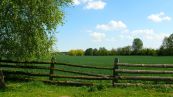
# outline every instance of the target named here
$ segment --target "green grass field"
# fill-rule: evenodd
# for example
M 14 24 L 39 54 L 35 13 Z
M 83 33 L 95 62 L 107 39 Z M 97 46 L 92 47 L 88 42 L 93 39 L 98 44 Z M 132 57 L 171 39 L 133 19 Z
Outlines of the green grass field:
M 173 95 L 173 89 L 171 88 L 165 88 L 139 87 L 117 87 L 115 88 L 102 86 L 102 87 L 97 86 L 91 87 L 83 87 L 85 86 L 80 87 L 64 86 L 60 86 L 44 84 L 40 82 L 9 82 L 8 80 L 7 84 L 8 88 L 4 90 L 0 90 L 0 97 L 59 97 L 63 96 L 72 97 L 172 97 Z M 166 56 L 164 57 L 141 56 L 90 56 L 82 57 L 76 56 L 57 56 L 55 61 L 61 62 L 85 65 L 97 66 L 112 67 L 113 65 L 114 58 L 119 58 L 121 64 L 122 63 L 131 63 L 158 64 L 156 63 L 165 64 L 173 64 L 173 57 Z M 57 65 L 58 68 L 61 68 L 69 70 L 75 70 L 93 73 L 109 74 L 113 73 L 110 71 L 106 71 L 102 70 L 97 71 L 92 69 L 85 69 L 62 66 Z M 65 75 L 69 75 L 69 73 L 56 72 L 56 73 Z M 101 81 L 100 81 L 99 84 L 106 83 Z
M 173 57 L 171 56 L 81 56 L 83 57 L 79 56 L 57 56 L 56 59 L 56 61 L 69 63 L 82 64 L 90 65 L 99 66 L 108 66 L 112 67 L 114 59 L 117 58 L 119 58 L 120 63 L 137 63 L 141 64 L 139 63 L 146 64 L 173 64 Z
M 173 64 L 173 57 L 171 56 L 81 56 L 57 56 L 56 59 L 57 62 L 72 63 L 72 64 L 85 65 L 93 66 L 108 67 L 113 67 L 114 61 L 115 58 L 119 58 L 120 63 L 125 63 L 148 64 Z M 78 68 L 74 67 L 74 68 L 66 66 L 58 66 L 57 64 L 57 68 L 59 68 L 67 70 L 75 70 L 83 72 L 88 72 L 96 74 L 101 74 L 112 75 L 112 71 L 110 70 L 100 70 L 92 69 Z M 128 69 L 132 69 L 140 70 L 142 69 L 147 70 L 151 69 L 149 70 L 172 70 L 172 68 L 155 68 L 133 67 L 121 67 L 119 68 Z M 163 76 L 173 76 L 173 75 L 167 74 L 156 74 L 154 75 Z M 65 74 L 70 75 L 72 74 L 66 73 L 58 72 L 58 74 Z M 152 74 L 138 74 L 141 75 L 149 76 Z M 104 83 L 112 83 L 109 81 L 101 81 Z M 127 74 L 130 75 L 135 75 L 133 74 Z M 133 81 L 136 82 L 140 82 L 138 81 Z M 137 73 L 136 75 L 138 75 Z

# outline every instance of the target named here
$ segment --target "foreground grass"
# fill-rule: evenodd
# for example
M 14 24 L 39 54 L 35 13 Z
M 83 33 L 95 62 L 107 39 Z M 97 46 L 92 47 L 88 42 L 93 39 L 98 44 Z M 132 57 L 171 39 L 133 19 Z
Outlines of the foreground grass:
M 97 88 L 96 86 L 94 87 L 77 87 L 63 86 L 49 85 L 39 82 L 23 82 L 21 83 L 17 82 L 7 82 L 8 88 L 4 90 L 0 90 L 0 97 L 172 97 L 173 95 L 173 91 L 172 89 L 164 88 L 148 88 L 132 87 L 120 88 L 122 87 L 110 88 Z

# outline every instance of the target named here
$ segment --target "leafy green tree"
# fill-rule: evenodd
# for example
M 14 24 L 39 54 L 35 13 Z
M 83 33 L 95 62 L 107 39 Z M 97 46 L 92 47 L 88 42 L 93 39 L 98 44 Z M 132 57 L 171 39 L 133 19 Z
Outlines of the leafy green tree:
M 141 39 L 137 38 L 136 37 L 133 41 L 132 48 L 135 50 L 141 50 L 143 47 L 143 43 Z
M 161 46 L 159 50 L 159 55 L 173 55 L 173 35 L 172 33 L 169 37 L 165 37 Z
M 141 50 L 143 47 L 143 43 L 141 39 L 137 38 L 136 37 L 133 41 L 132 47 L 134 52 L 132 53 L 137 54 L 138 54 L 139 50 Z
M 29 60 L 33 58 L 38 58 L 42 56 L 50 54 L 50 52 L 55 41 L 54 35 L 55 33 L 56 27 L 61 24 L 63 24 L 64 13 L 62 9 L 71 3 L 71 0 L 0 0 L 0 51 L 0 57 L 9 58 L 16 58 L 22 60 Z
M 68 50 L 68 55 L 72 56 L 76 56 L 75 50 L 70 50 L 69 52 Z
M 89 48 L 85 50 L 85 56 L 93 56 L 93 49 L 91 48 Z
M 93 48 L 93 56 L 98 56 L 98 51 L 96 47 L 94 50 Z
M 161 48 L 165 49 L 169 48 L 169 41 L 168 37 L 165 37 L 161 46 Z
M 104 47 L 100 47 L 98 51 L 98 55 L 103 56 L 107 56 L 108 54 L 108 50 Z
M 150 56 L 156 56 L 157 54 L 157 50 L 149 48 L 145 48 L 145 49 L 140 50 L 139 54 L 141 55 Z
M 83 56 L 84 55 L 84 51 L 81 49 L 77 49 L 75 50 L 70 50 L 68 53 L 68 55 L 75 56 Z
M 124 46 L 126 47 L 118 48 L 117 50 L 117 54 L 120 55 L 131 55 L 132 49 L 132 47 L 130 46 Z
M 76 52 L 77 54 L 75 55 L 79 56 L 83 56 L 84 55 L 84 51 L 81 49 L 80 49 L 76 50 Z
M 123 50 L 125 54 L 126 55 L 130 55 L 132 51 L 132 47 L 130 46 L 125 46 L 123 49 Z
M 117 52 L 116 49 L 111 49 L 110 51 L 110 55 L 116 55 Z

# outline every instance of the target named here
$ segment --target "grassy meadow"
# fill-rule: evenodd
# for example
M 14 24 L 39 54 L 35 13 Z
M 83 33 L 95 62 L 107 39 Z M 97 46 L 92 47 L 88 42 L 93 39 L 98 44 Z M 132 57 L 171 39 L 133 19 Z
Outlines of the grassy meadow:
M 112 67 L 114 59 L 117 58 L 119 58 L 120 63 L 132 63 L 136 64 L 134 63 L 149 64 L 173 64 L 173 57 L 171 56 L 67 56 L 59 55 L 61 56 L 56 56 L 56 61 L 70 63 L 80 64 L 87 65 L 101 66 L 105 66 Z
M 88 87 L 82 86 L 81 87 L 63 86 L 52 85 L 44 84 L 41 82 L 15 82 L 7 81 L 7 89 L 4 90 L 0 90 L 0 97 L 172 97 L 173 95 L 173 89 L 171 88 L 145 87 L 115 87 L 115 88 L 102 85 L 102 84 L 111 83 L 111 81 L 99 81 L 95 82 L 100 84 L 97 85 L 92 87 Z M 56 61 L 59 62 L 77 64 L 95 66 L 112 67 L 113 65 L 114 58 L 119 58 L 121 64 L 122 63 L 133 63 L 154 64 L 173 64 L 173 57 L 167 56 L 162 57 L 154 56 L 81 56 L 66 56 L 60 55 L 62 56 L 57 55 L 59 56 L 56 56 Z M 60 68 L 66 70 L 74 70 L 78 71 L 94 73 L 103 74 L 112 74 L 112 71 L 101 70 L 89 69 L 82 69 L 77 67 L 71 68 L 73 67 L 62 66 L 56 65 L 57 68 Z M 75 74 L 64 73 L 60 72 L 56 72 L 57 74 L 64 75 L 73 75 Z M 40 72 L 44 72 L 46 71 L 42 71 Z

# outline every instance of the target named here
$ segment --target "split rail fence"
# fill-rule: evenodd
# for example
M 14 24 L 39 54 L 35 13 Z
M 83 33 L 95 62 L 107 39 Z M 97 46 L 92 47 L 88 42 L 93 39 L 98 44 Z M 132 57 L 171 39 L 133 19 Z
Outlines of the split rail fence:
M 31 76 L 31 78 L 19 78 L 17 79 L 24 80 L 37 80 L 42 81 L 48 83 L 58 84 L 73 85 L 84 85 L 91 86 L 95 84 L 93 83 L 83 82 L 67 81 L 55 80 L 61 78 L 71 80 L 69 79 L 89 80 L 108 80 L 112 83 L 109 84 L 113 86 L 124 85 L 144 85 L 141 83 L 129 83 L 130 81 L 134 81 L 138 80 L 146 82 L 145 81 L 169 82 L 173 82 L 173 64 L 135 64 L 119 63 L 119 59 L 115 58 L 114 62 L 112 67 L 102 67 L 94 66 L 82 65 L 78 65 L 66 63 L 55 62 L 55 58 L 52 58 L 51 62 L 40 62 L 34 61 L 26 62 L 28 61 L 23 62 L 7 60 L 0 60 L 0 67 L 2 70 L 5 76 L 5 78 L 8 77 L 8 74 L 17 75 L 22 75 Z M 108 70 L 113 73 L 112 74 L 112 75 L 101 74 L 97 74 L 86 72 L 67 70 L 61 69 L 57 67 L 59 66 L 66 66 L 74 68 L 76 67 L 81 68 L 87 68 L 95 70 L 103 71 L 104 70 Z M 20 69 L 36 69 L 47 70 L 50 72 L 46 73 L 27 72 L 25 71 Z M 82 75 L 80 76 L 70 76 L 57 74 L 55 71 L 65 72 L 75 74 Z M 48 77 L 47 81 L 44 79 L 40 79 L 32 78 L 33 76 L 40 77 Z M 9 68 L 18 68 L 13 70 L 7 68 Z M 164 70 L 165 68 L 169 68 L 168 70 Z M 164 74 L 170 75 L 168 76 L 164 76 Z M 163 76 L 155 76 L 158 75 L 160 74 Z M 136 69 L 140 67 L 140 70 Z M 152 71 L 151 68 L 155 68 Z M 128 69 L 130 68 L 128 67 L 132 68 L 134 69 Z M 149 70 L 146 68 L 150 68 Z M 122 81 L 125 80 L 125 82 Z M 130 80 L 129 82 L 127 81 Z

